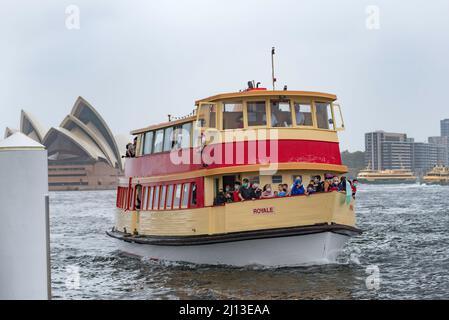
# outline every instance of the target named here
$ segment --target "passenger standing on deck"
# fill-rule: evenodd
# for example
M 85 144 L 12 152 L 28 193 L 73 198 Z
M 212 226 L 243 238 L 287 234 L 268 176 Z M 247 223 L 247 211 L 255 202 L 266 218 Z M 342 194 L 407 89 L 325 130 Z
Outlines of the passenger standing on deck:
M 357 192 L 358 180 L 356 179 L 354 179 L 351 184 L 352 194 L 352 196 L 355 200 L 356 192 Z
M 287 196 L 287 192 L 285 191 L 284 190 L 284 186 L 283 184 L 279 184 L 278 186 L 278 190 L 277 195 L 279 197 L 283 197 Z
M 263 188 L 263 191 L 261 195 L 261 198 L 271 198 L 275 196 L 272 189 L 270 184 L 266 184 Z
M 340 179 L 340 181 L 338 187 L 339 191 L 346 191 L 346 177 L 342 176 Z
M 259 199 L 261 197 L 262 191 L 259 187 L 259 185 L 258 183 L 254 183 L 251 187 L 251 199 Z
M 232 193 L 232 198 L 233 202 L 239 202 L 240 200 L 239 194 L 240 192 L 241 183 L 238 181 L 236 181 L 234 185 L 234 191 Z
M 302 185 L 302 180 L 300 176 L 298 176 L 295 180 L 291 188 L 290 194 L 293 196 L 296 195 L 300 195 L 307 194 L 307 192 L 305 189 L 303 183 Z
M 244 180 L 243 178 L 243 183 L 240 189 L 239 190 L 239 197 L 241 201 L 250 200 L 252 199 L 251 195 L 252 191 L 250 186 L 249 184 L 249 180 L 245 178 Z
M 321 176 L 320 175 L 316 175 L 313 180 L 313 185 L 316 193 L 317 192 L 323 192 L 324 190 L 324 184 L 321 180 Z

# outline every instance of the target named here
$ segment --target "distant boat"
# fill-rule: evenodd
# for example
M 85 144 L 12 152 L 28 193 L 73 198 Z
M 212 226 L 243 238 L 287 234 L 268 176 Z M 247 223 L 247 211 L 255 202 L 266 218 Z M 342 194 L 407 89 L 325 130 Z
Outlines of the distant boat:
M 424 183 L 429 184 L 433 184 L 448 185 L 449 183 L 449 168 L 445 166 L 436 166 L 426 174 L 422 179 Z
M 357 177 L 360 183 L 373 184 L 399 184 L 408 183 L 412 184 L 417 182 L 418 178 L 411 171 L 406 169 L 386 170 L 371 170 L 370 168 L 360 171 Z

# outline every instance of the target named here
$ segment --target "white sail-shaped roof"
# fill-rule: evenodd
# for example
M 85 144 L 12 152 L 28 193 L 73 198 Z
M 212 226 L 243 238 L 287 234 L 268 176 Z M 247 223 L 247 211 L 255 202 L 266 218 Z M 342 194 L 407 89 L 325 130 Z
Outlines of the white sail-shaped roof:
M 86 100 L 79 96 L 70 114 L 71 115 L 81 121 L 95 136 L 94 140 L 101 141 L 102 148 L 105 149 L 105 153 L 110 159 L 112 163 L 122 169 L 120 158 L 120 154 L 114 137 L 111 131 L 103 119 L 99 114 Z
M 34 116 L 27 112 L 23 110 L 21 110 L 20 125 L 20 131 L 29 137 L 40 143 L 42 143 L 44 137 L 46 133 L 46 129 L 38 122 Z
M 53 127 L 48 132 L 44 138 L 43 143 L 46 147 L 48 151 L 48 156 L 50 160 L 66 160 L 87 161 L 91 160 L 96 161 L 103 159 L 104 155 L 102 151 L 88 142 L 76 135 L 70 131 L 60 127 Z
M 17 132 L 19 131 L 19 130 L 7 127 L 5 129 L 4 137 L 5 139 Z

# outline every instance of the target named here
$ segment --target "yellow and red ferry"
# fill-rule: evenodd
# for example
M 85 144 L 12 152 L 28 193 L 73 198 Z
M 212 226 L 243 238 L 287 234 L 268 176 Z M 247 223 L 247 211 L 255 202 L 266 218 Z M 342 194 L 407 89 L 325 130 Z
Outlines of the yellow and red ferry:
M 268 90 L 252 86 L 244 91 L 220 94 L 196 101 L 194 112 L 186 117 L 131 131 L 136 138 L 136 157 L 125 159 L 125 177 L 119 181 L 116 203 L 115 225 L 107 234 L 116 239 L 123 251 L 157 260 L 178 261 L 203 264 L 244 266 L 259 265 L 274 267 L 333 262 L 349 237 L 361 232 L 355 225 L 355 200 L 342 192 L 322 192 L 308 195 L 267 198 L 214 205 L 214 199 L 222 189 L 246 178 L 252 183 L 269 184 L 275 189 L 279 183 L 291 184 L 298 175 L 307 184 L 311 177 L 319 175 L 323 180 L 325 174 L 342 175 L 347 172 L 347 167 L 342 164 L 337 133 L 344 128 L 340 107 L 334 94 L 317 92 Z

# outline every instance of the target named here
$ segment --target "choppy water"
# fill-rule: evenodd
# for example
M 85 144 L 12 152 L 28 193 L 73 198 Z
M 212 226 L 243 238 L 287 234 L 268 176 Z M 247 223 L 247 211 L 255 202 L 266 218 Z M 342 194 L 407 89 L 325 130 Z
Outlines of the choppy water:
M 351 239 L 341 256 L 339 264 L 279 269 L 251 269 L 197 266 L 177 264 L 161 265 L 143 259 L 126 256 L 116 250 L 113 241 L 103 233 L 112 226 L 115 197 L 115 191 L 71 192 L 51 192 L 52 289 L 54 298 L 61 299 L 294 299 L 449 299 L 449 187 L 417 185 L 386 185 L 382 186 L 361 186 L 358 195 L 357 211 L 358 226 L 366 231 L 360 236 Z

